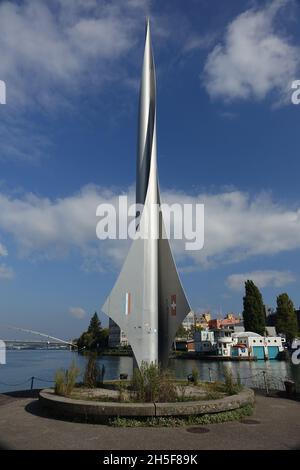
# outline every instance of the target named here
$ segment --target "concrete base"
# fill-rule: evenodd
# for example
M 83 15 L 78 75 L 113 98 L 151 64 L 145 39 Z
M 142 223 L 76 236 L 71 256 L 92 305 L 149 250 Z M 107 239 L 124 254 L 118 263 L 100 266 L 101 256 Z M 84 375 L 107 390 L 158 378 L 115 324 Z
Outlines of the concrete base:
M 55 395 L 53 389 L 45 389 L 40 392 L 39 399 L 42 406 L 48 409 L 56 416 L 64 417 L 71 419 L 98 422 L 104 422 L 111 417 L 130 417 L 139 418 L 167 416 L 181 416 L 200 415 L 220 412 L 238 409 L 242 406 L 254 404 L 254 392 L 250 389 L 245 389 L 237 395 L 227 396 L 220 399 L 205 401 L 204 400 L 198 401 L 167 403 L 128 403 L 106 402 L 96 402 L 85 400 L 78 400 Z

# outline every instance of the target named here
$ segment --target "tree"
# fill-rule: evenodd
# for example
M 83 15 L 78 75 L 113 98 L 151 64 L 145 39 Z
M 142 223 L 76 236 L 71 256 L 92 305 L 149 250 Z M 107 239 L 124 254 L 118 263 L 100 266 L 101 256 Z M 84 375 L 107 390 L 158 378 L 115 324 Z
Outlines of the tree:
M 102 328 L 101 323 L 98 317 L 97 312 L 95 312 L 90 321 L 89 327 L 88 327 L 87 331 L 83 332 L 77 342 L 78 349 L 80 350 L 84 349 L 88 351 L 101 351 L 108 347 L 108 340 L 109 332 L 107 328 Z
M 88 333 L 90 333 L 94 335 L 97 335 L 101 329 L 101 323 L 98 316 L 97 312 L 95 312 L 90 321 L 90 323 L 88 329 Z
M 291 343 L 298 333 L 298 327 L 297 318 L 292 300 L 289 297 L 287 293 L 282 293 L 277 297 L 276 326 L 277 331 L 285 335 L 287 342 Z
M 263 336 L 265 332 L 266 320 L 266 311 L 263 302 L 262 296 L 259 290 L 252 280 L 247 280 L 245 283 L 245 295 L 243 299 L 243 304 L 244 308 L 243 312 L 244 326 L 246 331 L 251 331 L 259 334 Z
M 184 327 L 182 324 L 178 327 L 178 329 L 176 333 L 176 338 L 187 338 L 188 336 L 188 332 Z

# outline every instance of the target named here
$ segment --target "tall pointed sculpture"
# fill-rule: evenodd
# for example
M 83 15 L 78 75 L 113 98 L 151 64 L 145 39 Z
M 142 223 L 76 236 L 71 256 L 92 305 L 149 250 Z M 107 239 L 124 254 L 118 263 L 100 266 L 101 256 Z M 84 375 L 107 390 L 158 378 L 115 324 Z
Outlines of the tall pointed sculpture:
M 167 237 L 161 212 L 152 209 L 160 205 L 160 194 L 157 173 L 156 138 L 156 89 L 155 70 L 151 43 L 149 19 L 147 20 L 144 56 L 140 91 L 136 193 L 136 203 L 144 205 L 139 224 L 139 230 L 146 229 L 149 236 L 145 239 L 137 238 L 132 244 L 120 274 L 111 292 L 102 308 L 103 312 L 113 319 L 125 333 L 131 346 L 138 366 L 143 362 L 157 362 L 163 367 L 167 366 L 169 354 L 177 329 L 191 309 L 186 297 L 180 281 Z

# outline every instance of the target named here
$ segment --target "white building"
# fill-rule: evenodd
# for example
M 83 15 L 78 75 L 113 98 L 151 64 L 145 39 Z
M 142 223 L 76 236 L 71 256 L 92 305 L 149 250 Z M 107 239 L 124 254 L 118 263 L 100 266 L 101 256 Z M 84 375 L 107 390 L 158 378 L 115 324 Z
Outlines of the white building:
M 284 350 L 283 345 L 285 339 L 279 336 L 262 336 L 256 333 L 252 332 L 243 332 L 239 333 L 233 333 L 232 337 L 234 344 L 238 344 L 245 345 L 248 349 L 250 356 L 255 356 L 259 359 L 274 359 L 278 358 L 279 354 Z
M 214 335 L 216 343 L 217 354 L 223 356 L 231 356 L 231 347 L 234 343 L 232 337 L 232 330 L 228 328 L 229 329 L 220 329 L 214 330 Z
M 108 346 L 111 348 L 115 348 L 124 346 L 128 346 L 128 340 L 126 335 L 112 319 L 109 319 L 109 333 Z
M 203 330 L 194 332 L 195 350 L 197 352 L 206 353 L 210 353 L 216 350 L 216 343 L 214 335 L 214 332 L 207 329 Z
M 185 329 L 186 331 L 190 331 L 195 324 L 195 313 L 192 311 L 190 311 L 182 323 L 182 325 Z
M 231 356 L 231 348 L 233 345 L 234 344 L 231 337 L 224 336 L 219 338 L 218 337 L 217 345 L 217 349 L 218 355 L 225 356 Z

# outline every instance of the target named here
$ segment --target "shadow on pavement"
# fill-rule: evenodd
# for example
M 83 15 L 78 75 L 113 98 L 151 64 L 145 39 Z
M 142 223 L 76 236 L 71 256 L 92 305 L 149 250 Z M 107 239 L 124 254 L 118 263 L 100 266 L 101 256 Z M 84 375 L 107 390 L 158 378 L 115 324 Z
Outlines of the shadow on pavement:
M 38 400 L 34 400 L 26 405 L 25 407 L 25 411 L 35 416 L 48 419 L 57 419 L 57 418 L 48 412 L 45 408 L 41 406 L 40 402 Z
M 46 419 L 66 422 L 80 424 L 89 424 L 95 426 L 106 426 L 107 422 L 105 421 L 101 422 L 97 419 L 93 421 L 92 417 L 88 418 L 89 417 L 80 417 L 65 415 L 60 411 L 56 411 L 43 407 L 39 401 L 40 400 L 35 400 L 25 405 L 25 411 L 35 416 Z
M 7 392 L 3 393 L 2 395 L 14 398 L 38 398 L 40 390 L 43 390 L 41 389 L 35 389 L 31 390 L 26 390 Z

